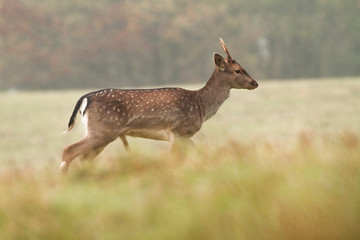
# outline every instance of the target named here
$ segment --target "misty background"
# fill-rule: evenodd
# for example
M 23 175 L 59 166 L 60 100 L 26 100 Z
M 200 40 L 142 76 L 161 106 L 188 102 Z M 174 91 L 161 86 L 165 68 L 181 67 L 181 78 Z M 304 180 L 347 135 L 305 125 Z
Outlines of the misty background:
M 210 76 L 214 68 L 212 57 L 214 52 L 218 52 L 224 56 L 219 43 L 219 36 L 224 39 L 232 56 L 257 80 L 354 76 L 360 76 L 360 0 L 261 0 L 257 1 L 245 0 L 238 1 L 228 0 L 218 1 L 160 0 L 91 0 L 0 0 L 0 90 L 17 89 L 49 89 L 92 88 L 172 85 L 186 83 L 204 83 Z

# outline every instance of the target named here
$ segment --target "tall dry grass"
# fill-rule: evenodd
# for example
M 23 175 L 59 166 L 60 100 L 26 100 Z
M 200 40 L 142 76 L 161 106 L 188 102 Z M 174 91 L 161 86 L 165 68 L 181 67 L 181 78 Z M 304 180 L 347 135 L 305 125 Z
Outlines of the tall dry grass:
M 233 91 L 231 96 L 215 117 L 207 122 L 200 133 L 195 137 L 196 147 L 173 154 L 168 154 L 168 144 L 130 138 L 131 152 L 127 154 L 119 142 L 112 143 L 93 163 L 81 165 L 75 160 L 68 175 L 62 177 L 58 172 L 62 149 L 83 136 L 82 126 L 78 125 L 70 134 L 62 135 L 76 100 L 87 91 L 30 92 L 0 93 L 0 239 L 268 239 L 357 239 L 360 234 L 358 224 L 360 220 L 360 133 L 359 96 L 360 86 L 357 79 L 332 79 L 318 81 L 262 82 L 256 91 Z
M 129 155 L 120 154 L 121 160 L 112 157 L 105 162 L 98 162 L 74 167 L 66 177 L 55 174 L 51 168 L 11 167 L 0 173 L 0 236 L 4 239 L 357 239 L 360 234 L 358 226 L 360 219 L 360 141 L 358 135 L 347 133 L 342 135 L 318 139 L 305 134 L 300 136 L 294 148 L 285 150 L 280 146 L 264 142 L 247 144 L 231 141 L 224 145 L 218 145 L 212 149 L 204 148 L 189 149 L 186 154 L 164 154 L 154 157 L 134 152 Z

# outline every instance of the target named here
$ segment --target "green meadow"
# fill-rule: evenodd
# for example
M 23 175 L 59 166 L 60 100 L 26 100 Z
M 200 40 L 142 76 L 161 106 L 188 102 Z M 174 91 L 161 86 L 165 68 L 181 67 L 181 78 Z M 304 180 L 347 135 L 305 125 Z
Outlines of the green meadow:
M 60 175 L 59 168 L 63 148 L 82 138 L 84 133 L 79 114 L 75 128 L 67 134 L 63 134 L 78 97 L 92 90 L 30 92 L 16 91 L 0 92 L 0 239 L 341 239 L 358 239 L 360 235 L 360 84 L 359 78 L 333 78 L 283 81 L 259 81 L 259 88 L 253 91 L 233 89 L 230 97 L 214 117 L 206 122 L 194 138 L 195 146 L 170 154 L 168 143 L 142 139 L 129 138 L 131 152 L 126 152 L 120 140 L 111 143 L 92 163 L 80 164 L 79 160 L 74 160 L 67 175 Z M 182 86 L 186 88 L 197 88 L 200 86 Z

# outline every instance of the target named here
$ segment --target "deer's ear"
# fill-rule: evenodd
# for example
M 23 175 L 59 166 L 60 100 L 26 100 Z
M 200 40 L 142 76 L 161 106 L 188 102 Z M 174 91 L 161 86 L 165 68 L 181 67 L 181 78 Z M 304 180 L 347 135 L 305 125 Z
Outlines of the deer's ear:
M 214 53 L 214 62 L 217 67 L 219 67 L 220 70 L 224 71 L 225 69 L 225 61 L 223 57 L 219 54 L 218 53 Z

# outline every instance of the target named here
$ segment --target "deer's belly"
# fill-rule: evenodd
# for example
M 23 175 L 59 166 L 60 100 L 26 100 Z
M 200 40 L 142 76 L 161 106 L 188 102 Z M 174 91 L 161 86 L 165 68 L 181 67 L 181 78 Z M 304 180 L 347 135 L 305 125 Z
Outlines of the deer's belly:
M 137 129 L 135 130 L 130 130 L 130 131 L 126 133 L 126 135 L 134 137 L 146 138 L 151 139 L 157 140 L 170 141 L 170 134 L 168 130 L 162 129 Z

